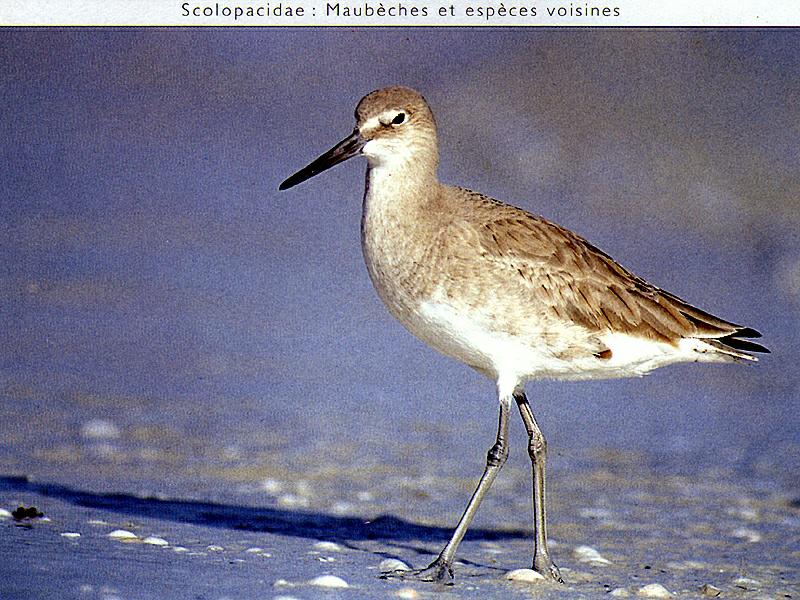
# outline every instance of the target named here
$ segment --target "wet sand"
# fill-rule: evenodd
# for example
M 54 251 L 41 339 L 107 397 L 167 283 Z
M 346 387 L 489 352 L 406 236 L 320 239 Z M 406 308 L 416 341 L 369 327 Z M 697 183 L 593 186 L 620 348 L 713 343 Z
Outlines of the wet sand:
M 462 448 L 442 446 L 439 462 L 428 461 L 424 435 L 412 429 L 396 436 L 385 433 L 382 460 L 363 456 L 375 440 L 333 435 L 314 439 L 251 431 L 246 451 L 213 437 L 187 437 L 175 423 L 140 425 L 139 418 L 107 420 L 91 417 L 103 409 L 101 397 L 78 403 L 69 414 L 35 418 L 36 396 L 18 391 L 3 398 L 4 429 L 10 433 L 0 455 L 0 529 L 0 598 L 348 598 L 587 598 L 669 594 L 680 599 L 719 595 L 723 598 L 796 598 L 800 592 L 800 505 L 782 488 L 783 475 L 766 465 L 747 477 L 728 468 L 704 467 L 684 475 L 655 467 L 644 453 L 601 448 L 567 456 L 555 449 L 550 464 L 550 531 L 553 553 L 566 581 L 564 586 L 506 581 L 507 572 L 530 566 L 530 482 L 522 444 L 518 443 L 460 550 L 453 587 L 379 578 L 388 558 L 416 568 L 426 566 L 447 539 L 480 472 L 482 453 L 478 439 Z M 37 507 L 45 517 L 17 520 L 9 514 L 20 505 Z M 333 429 L 347 426 L 339 419 L 331 419 Z

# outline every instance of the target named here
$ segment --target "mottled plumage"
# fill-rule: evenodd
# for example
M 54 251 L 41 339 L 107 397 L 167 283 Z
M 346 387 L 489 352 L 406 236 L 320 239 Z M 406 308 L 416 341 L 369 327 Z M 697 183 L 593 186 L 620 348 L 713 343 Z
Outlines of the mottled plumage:
M 694 307 L 676 296 L 658 288 L 631 273 L 606 254 L 576 234 L 545 219 L 462 188 L 448 188 L 450 200 L 466 205 L 460 222 L 452 227 L 456 230 L 469 230 L 468 237 L 476 239 L 470 244 L 480 249 L 471 261 L 485 261 L 483 272 L 492 271 L 506 283 L 518 277 L 526 288 L 522 300 L 549 316 L 555 322 L 568 321 L 585 328 L 588 335 L 597 335 L 607 331 L 619 332 L 674 345 L 684 337 L 718 341 L 714 348 L 723 355 L 719 359 L 736 358 L 750 360 L 756 359 L 742 350 L 765 351 L 763 347 L 739 338 L 759 336 L 755 331 L 721 319 Z M 445 234 L 450 240 L 455 236 Z

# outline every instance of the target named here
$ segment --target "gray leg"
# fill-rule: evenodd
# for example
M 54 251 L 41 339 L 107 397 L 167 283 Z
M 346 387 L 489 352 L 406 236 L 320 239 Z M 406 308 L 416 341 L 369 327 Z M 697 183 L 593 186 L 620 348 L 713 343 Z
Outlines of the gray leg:
M 508 416 L 510 404 L 510 399 L 502 398 L 500 402 L 500 409 L 498 429 L 495 443 L 488 452 L 485 470 L 451 538 L 435 561 L 425 569 L 406 574 L 426 581 L 446 581 L 454 576 L 452 566 L 457 548 L 464 536 L 480 504 L 507 458 L 508 454 Z
M 552 562 L 547 546 L 546 513 L 546 441 L 536 421 L 524 392 L 520 390 L 514 392 L 514 397 L 529 436 L 529 443 L 528 450 L 532 465 L 533 485 L 533 499 L 535 542 L 532 568 L 547 578 L 563 583 L 558 567 Z

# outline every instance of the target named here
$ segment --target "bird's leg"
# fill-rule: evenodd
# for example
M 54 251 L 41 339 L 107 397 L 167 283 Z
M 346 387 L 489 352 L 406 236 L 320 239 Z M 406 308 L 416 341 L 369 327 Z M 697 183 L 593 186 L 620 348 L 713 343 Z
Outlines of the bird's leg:
M 411 577 L 427 581 L 433 581 L 446 582 L 453 578 L 453 571 L 452 567 L 458 545 L 462 540 L 482 501 L 508 456 L 508 416 L 510 405 L 510 399 L 501 397 L 498 429 L 495 443 L 488 452 L 485 469 L 477 486 L 450 540 L 443 549 L 435 561 L 426 568 L 421 570 L 395 574 L 404 577 Z
M 515 391 L 513 395 L 518 407 L 529 437 L 528 451 L 532 465 L 533 490 L 534 530 L 535 537 L 533 563 L 532 568 L 547 578 L 563 583 L 558 567 L 552 561 L 547 546 L 546 511 L 546 441 L 534 417 L 524 391 Z

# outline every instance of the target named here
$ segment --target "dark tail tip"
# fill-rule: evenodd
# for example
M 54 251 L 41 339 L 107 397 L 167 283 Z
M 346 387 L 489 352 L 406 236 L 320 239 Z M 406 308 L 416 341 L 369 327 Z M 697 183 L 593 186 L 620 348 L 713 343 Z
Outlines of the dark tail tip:
M 761 333 L 754 329 L 747 327 L 738 329 L 733 333 L 717 339 L 718 341 L 727 346 L 734 349 L 746 352 L 771 353 L 769 349 L 762 345 L 743 338 L 758 338 L 762 337 Z
M 731 334 L 735 337 L 754 338 L 758 338 L 762 337 L 762 334 L 756 330 L 748 327 L 744 327 L 737 330 L 735 334 Z

